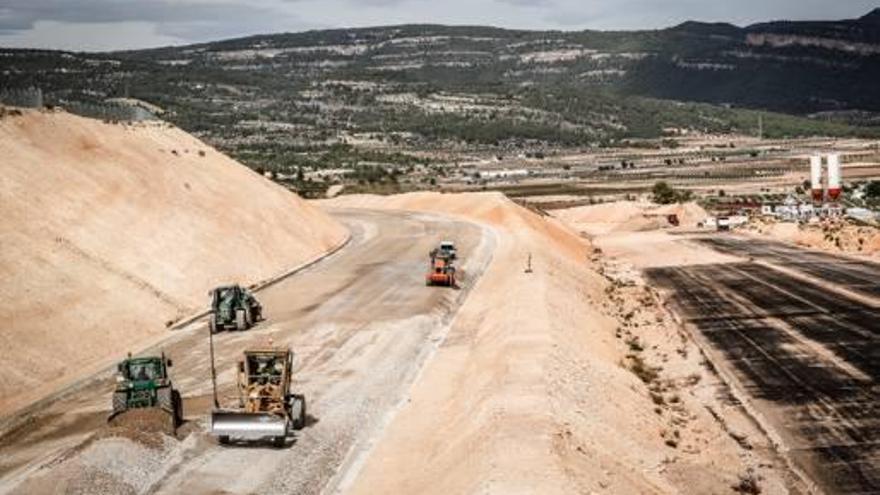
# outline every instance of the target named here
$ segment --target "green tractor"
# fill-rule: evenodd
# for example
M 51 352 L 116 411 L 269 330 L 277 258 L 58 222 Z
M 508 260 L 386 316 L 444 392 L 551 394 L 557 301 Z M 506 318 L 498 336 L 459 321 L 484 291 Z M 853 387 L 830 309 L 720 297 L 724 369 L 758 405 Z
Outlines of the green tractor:
M 262 307 L 250 291 L 238 285 L 219 287 L 211 291 L 212 301 L 212 311 L 209 324 L 211 332 L 215 333 L 226 329 L 243 331 L 250 328 L 262 319 Z
M 144 357 L 134 358 L 130 356 L 117 365 L 116 386 L 112 400 L 112 412 L 108 420 L 111 425 L 132 427 L 136 429 L 150 431 L 162 431 L 173 436 L 183 419 L 182 402 L 180 392 L 174 389 L 167 370 L 172 366 L 172 361 L 163 354 L 159 357 Z

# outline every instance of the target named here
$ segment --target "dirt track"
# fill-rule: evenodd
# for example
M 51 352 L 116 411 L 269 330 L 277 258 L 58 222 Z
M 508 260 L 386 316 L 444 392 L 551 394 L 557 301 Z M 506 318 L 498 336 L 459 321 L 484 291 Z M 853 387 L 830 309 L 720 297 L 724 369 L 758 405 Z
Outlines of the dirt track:
M 182 430 L 194 432 L 184 441 L 172 443 L 157 470 L 134 487 L 137 491 L 155 493 L 317 493 L 336 482 L 334 477 L 365 450 L 408 395 L 408 388 L 433 350 L 443 341 L 447 329 L 470 287 L 490 261 L 495 243 L 492 232 L 474 225 L 417 214 L 340 211 L 335 215 L 352 229 L 353 242 L 334 257 L 261 292 L 267 320 L 248 333 L 225 333 L 216 338 L 221 397 L 231 395 L 233 363 L 244 346 L 271 339 L 276 343 L 289 343 L 297 353 L 295 386 L 306 394 L 311 423 L 281 450 L 262 446 L 220 446 L 205 436 L 203 422 L 211 402 L 207 342 L 203 326 L 185 329 L 162 346 L 176 361 L 171 375 L 185 397 L 185 415 L 190 422 Z M 0 493 L 35 493 L 90 488 L 87 480 L 67 479 L 72 476 L 94 476 L 85 469 L 63 469 L 66 464 L 74 463 L 82 444 L 98 445 L 92 435 L 103 427 L 112 385 L 112 377 L 102 377 L 93 390 L 57 401 L 23 428 L 7 434 L 0 443 Z M 444 237 L 457 241 L 461 255 L 462 291 L 425 287 L 422 279 L 429 247 Z M 110 484 L 108 492 L 130 487 Z M 125 463 L 137 464 L 137 459 L 124 459 Z
M 880 265 L 799 249 L 784 244 L 732 237 L 710 237 L 699 241 L 723 252 L 765 263 L 737 263 L 649 269 L 648 273 L 655 283 L 672 291 L 676 306 L 734 375 L 791 450 L 790 455 L 800 467 L 828 493 L 880 493 L 880 465 L 877 380 L 880 376 L 878 362 L 880 310 L 861 297 L 857 300 L 834 287 L 867 297 L 879 294 Z

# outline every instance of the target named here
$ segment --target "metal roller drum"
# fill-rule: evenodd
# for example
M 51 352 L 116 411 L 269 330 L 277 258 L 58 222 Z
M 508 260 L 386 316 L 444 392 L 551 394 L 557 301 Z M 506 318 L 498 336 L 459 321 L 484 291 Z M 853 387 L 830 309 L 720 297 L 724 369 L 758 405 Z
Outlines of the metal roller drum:
M 270 437 L 285 437 L 288 432 L 288 421 L 282 416 L 269 413 L 249 413 L 234 411 L 224 411 L 218 410 L 211 413 L 210 431 L 212 435 L 220 437 L 222 436 L 248 440 L 257 440 Z

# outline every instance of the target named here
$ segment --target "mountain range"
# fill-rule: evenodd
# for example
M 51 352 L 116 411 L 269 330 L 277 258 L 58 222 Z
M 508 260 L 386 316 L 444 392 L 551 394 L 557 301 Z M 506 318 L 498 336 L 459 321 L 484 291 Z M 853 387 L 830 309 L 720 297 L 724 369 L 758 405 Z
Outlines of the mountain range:
M 186 46 L 108 53 L 73 53 L 56 51 L 0 49 L 0 88 L 41 87 L 49 102 L 96 101 L 127 95 L 167 109 L 167 118 L 229 150 L 259 155 L 266 146 L 282 146 L 290 152 L 330 143 L 340 134 L 381 133 L 399 142 L 426 145 L 453 142 L 499 146 L 516 142 L 589 145 L 616 139 L 667 136 L 672 128 L 717 132 L 753 132 L 758 113 L 766 117 L 765 131 L 772 135 L 834 134 L 880 135 L 880 12 L 879 8 L 858 19 L 803 22 L 776 21 L 741 27 L 723 23 L 688 22 L 667 29 L 644 31 L 526 31 L 474 26 L 413 25 L 272 34 Z

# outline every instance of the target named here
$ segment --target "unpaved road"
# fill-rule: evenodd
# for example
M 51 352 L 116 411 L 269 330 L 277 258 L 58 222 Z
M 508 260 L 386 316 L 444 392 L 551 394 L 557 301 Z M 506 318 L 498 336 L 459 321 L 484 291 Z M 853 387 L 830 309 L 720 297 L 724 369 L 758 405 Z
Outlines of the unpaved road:
M 290 344 L 296 353 L 295 388 L 307 395 L 310 423 L 281 449 L 260 445 L 219 446 L 204 433 L 204 419 L 212 403 L 207 333 L 203 325 L 184 330 L 170 338 L 161 348 L 175 360 L 172 376 L 185 397 L 186 439 L 176 444 L 157 474 L 148 474 L 147 493 L 315 493 L 330 491 L 343 474 L 353 469 L 401 404 L 424 363 L 445 337 L 446 331 L 470 288 L 490 261 L 495 244 L 493 232 L 471 224 L 418 214 L 338 210 L 334 215 L 348 225 L 354 235 L 350 245 L 332 257 L 259 293 L 267 320 L 249 332 L 220 334 L 215 340 L 221 402 L 232 396 L 233 369 L 243 347 L 256 343 Z M 112 376 L 95 379 L 94 387 L 60 398 L 22 427 L 0 438 L 0 493 L 36 493 L 49 487 L 82 486 L 82 481 L 65 486 L 63 478 L 36 485 L 35 478 L 52 479 L 53 469 L 78 452 L 103 425 L 110 401 Z M 461 290 L 425 287 L 423 277 L 429 249 L 441 239 L 453 239 L 460 247 Z
M 790 456 L 825 492 L 853 494 L 880 493 L 880 309 L 863 298 L 857 300 L 834 288 L 838 287 L 867 297 L 880 294 L 880 265 L 804 250 L 783 244 L 728 236 L 714 236 L 699 241 L 723 252 L 763 262 L 701 265 L 647 270 L 654 283 L 669 290 L 678 311 L 720 358 L 719 364 L 730 370 L 758 408 L 791 449 Z

